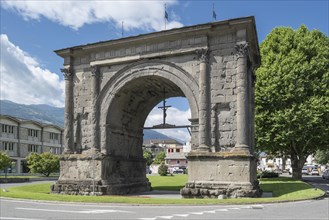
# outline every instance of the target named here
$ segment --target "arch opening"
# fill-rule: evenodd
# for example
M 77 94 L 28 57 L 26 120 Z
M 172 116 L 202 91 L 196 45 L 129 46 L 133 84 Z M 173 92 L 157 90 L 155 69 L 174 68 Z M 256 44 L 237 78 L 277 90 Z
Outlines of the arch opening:
M 116 94 L 109 108 L 106 121 L 107 127 L 107 139 L 106 148 L 109 155 L 117 157 L 123 157 L 127 158 L 142 159 L 143 128 L 147 118 L 152 109 L 158 105 L 164 98 L 163 90 L 166 90 L 165 98 L 178 97 L 185 97 L 185 96 L 181 89 L 173 82 L 163 77 L 151 75 L 153 76 L 144 76 L 130 81 L 123 86 Z

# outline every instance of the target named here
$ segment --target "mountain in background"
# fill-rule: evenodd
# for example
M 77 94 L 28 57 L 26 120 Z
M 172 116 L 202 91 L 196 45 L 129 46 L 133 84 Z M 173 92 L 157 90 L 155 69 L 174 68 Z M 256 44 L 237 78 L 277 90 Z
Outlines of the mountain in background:
M 33 120 L 44 123 L 50 124 L 54 124 L 58 126 L 63 127 L 64 123 L 64 108 L 60 108 L 54 107 L 47 105 L 27 105 L 15 103 L 7 100 L 0 100 L 0 114 L 4 115 L 8 115 L 16 117 L 23 119 Z
M 32 120 L 48 124 L 54 124 L 64 128 L 64 108 L 60 108 L 54 107 L 47 105 L 42 104 L 40 105 L 27 105 L 15 103 L 7 100 L 0 100 L 0 114 L 7 115 L 23 119 Z M 170 139 L 175 139 L 160 133 L 153 130 L 144 130 L 144 140 L 155 139 L 159 139 L 163 140 Z M 181 140 L 177 140 L 181 142 Z

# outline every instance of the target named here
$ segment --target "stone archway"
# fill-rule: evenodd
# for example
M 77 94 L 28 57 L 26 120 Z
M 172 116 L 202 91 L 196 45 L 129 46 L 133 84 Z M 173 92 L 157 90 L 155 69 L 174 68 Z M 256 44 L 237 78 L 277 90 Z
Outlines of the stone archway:
M 149 186 L 146 178 L 145 161 L 142 154 L 143 132 L 143 127 L 146 119 L 151 110 L 163 99 L 163 87 L 167 92 L 166 97 L 187 97 L 191 107 L 192 116 L 197 117 L 198 110 L 196 100 L 192 88 L 198 91 L 198 86 L 194 79 L 187 73 L 178 67 L 171 63 L 158 61 L 144 61 L 135 63 L 128 68 L 118 71 L 112 80 L 108 81 L 100 93 L 98 101 L 100 108 L 100 126 L 102 135 L 100 139 L 101 152 L 111 158 L 108 162 L 110 168 L 115 166 L 115 169 L 106 168 L 106 170 L 102 175 L 102 179 L 108 180 L 104 185 L 111 185 L 112 194 L 117 194 L 148 190 Z M 115 184 L 116 188 L 112 189 Z
M 64 58 L 64 66 L 63 71 L 66 84 L 65 117 L 65 130 L 64 134 L 65 152 L 61 159 L 61 169 L 59 179 L 52 189 L 53 193 L 76 194 L 122 194 L 150 190 L 150 186 L 145 173 L 145 162 L 142 157 L 143 126 L 146 118 L 155 105 L 163 99 L 163 88 L 167 91 L 167 98 L 180 96 L 187 97 L 191 110 L 192 135 L 191 139 L 192 151 L 188 154 L 189 180 L 181 191 L 183 197 L 199 197 L 216 198 L 220 195 L 231 197 L 259 196 L 260 192 L 256 175 L 256 161 L 252 150 L 254 143 L 254 116 L 253 105 L 254 69 L 258 67 L 260 60 L 254 17 L 247 17 L 172 30 L 58 50 L 57 54 Z

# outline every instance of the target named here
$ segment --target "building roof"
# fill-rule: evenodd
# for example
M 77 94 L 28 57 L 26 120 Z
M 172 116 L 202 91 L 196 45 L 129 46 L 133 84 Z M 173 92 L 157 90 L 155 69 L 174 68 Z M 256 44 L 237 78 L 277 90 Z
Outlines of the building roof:
M 51 124 L 43 123 L 33 120 L 24 119 L 8 115 L 4 115 L 0 114 L 0 119 L 7 119 L 17 122 L 15 123 L 23 124 L 30 123 L 34 124 L 43 128 L 48 127 L 52 127 L 62 131 L 64 130 L 63 128 L 56 125 Z
M 173 153 L 168 153 L 165 158 L 166 159 L 186 159 L 185 153 L 181 152 L 175 152 Z
M 147 139 L 149 140 L 144 140 L 143 145 L 147 146 L 148 145 L 153 145 L 166 144 L 170 144 L 183 145 L 182 143 L 176 140 L 172 139 Z

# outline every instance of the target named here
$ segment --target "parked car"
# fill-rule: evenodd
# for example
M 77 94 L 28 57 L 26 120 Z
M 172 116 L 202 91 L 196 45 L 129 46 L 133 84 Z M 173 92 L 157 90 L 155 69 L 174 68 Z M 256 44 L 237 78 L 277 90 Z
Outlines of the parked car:
M 175 174 L 183 174 L 184 172 L 184 170 L 182 169 L 177 169 L 172 172 Z
M 312 175 L 316 175 L 319 176 L 319 172 L 318 169 L 311 169 L 313 170 L 309 173 Z
M 304 174 L 308 175 L 309 173 L 308 168 L 307 167 L 303 167 L 302 170 L 302 174 Z
M 323 180 L 324 179 L 328 179 L 329 181 L 329 170 L 325 170 L 322 175 Z

